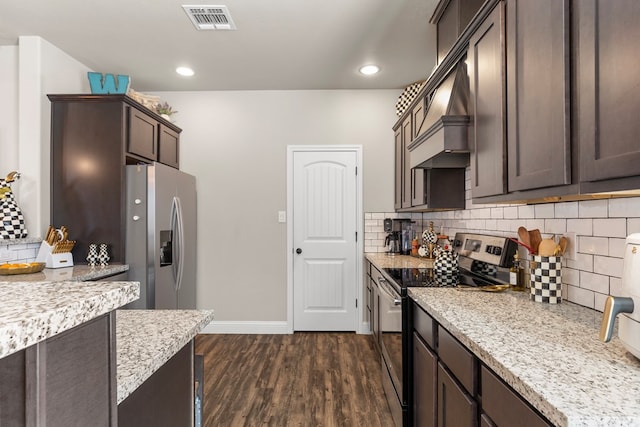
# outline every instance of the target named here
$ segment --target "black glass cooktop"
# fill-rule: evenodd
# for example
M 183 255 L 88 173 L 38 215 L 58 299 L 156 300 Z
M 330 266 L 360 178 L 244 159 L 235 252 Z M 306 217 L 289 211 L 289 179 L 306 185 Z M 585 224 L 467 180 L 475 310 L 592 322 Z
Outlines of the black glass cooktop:
M 497 280 L 486 279 L 475 274 L 472 274 L 463 269 L 459 269 L 458 274 L 458 282 L 454 284 L 443 282 L 439 276 L 435 274 L 432 268 L 384 268 L 384 271 L 394 280 L 396 284 L 402 288 L 411 287 L 450 287 L 459 285 L 466 286 L 476 286 L 495 285 Z

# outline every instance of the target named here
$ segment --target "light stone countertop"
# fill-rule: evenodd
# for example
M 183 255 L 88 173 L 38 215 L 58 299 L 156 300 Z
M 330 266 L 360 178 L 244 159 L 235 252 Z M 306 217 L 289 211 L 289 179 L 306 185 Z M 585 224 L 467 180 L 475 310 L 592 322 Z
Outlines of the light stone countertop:
M 433 259 L 421 258 L 404 255 L 388 255 L 385 253 L 366 253 L 364 257 L 374 264 L 378 269 L 387 268 L 433 268 Z
M 209 310 L 117 310 L 116 317 L 117 367 L 117 403 L 119 404 L 124 400 L 155 372 L 192 339 L 213 319 L 213 311 Z
M 124 272 L 129 271 L 129 266 L 125 264 L 112 264 L 105 266 L 97 266 L 91 267 L 87 265 L 75 265 L 71 267 L 57 268 L 56 269 L 46 268 L 41 272 L 29 274 L 7 275 L 0 275 L 0 283 L 6 282 L 10 282 L 14 283 L 19 282 L 48 282 L 71 281 L 83 281 L 96 280 Z
M 528 294 L 509 291 L 498 293 L 462 290 L 454 288 L 408 288 L 408 294 L 428 313 L 549 420 L 557 426 L 640 426 L 640 361 L 625 350 L 616 335 L 609 344 L 602 342 L 597 338 L 603 313 L 568 302 L 555 305 L 530 301 Z M 401 260 L 395 264 L 377 262 L 380 255 L 365 254 L 378 267 L 405 267 L 411 260 Z
M 139 282 L 79 282 L 65 281 L 61 282 L 0 282 L 0 359 L 118 308 L 139 298 Z

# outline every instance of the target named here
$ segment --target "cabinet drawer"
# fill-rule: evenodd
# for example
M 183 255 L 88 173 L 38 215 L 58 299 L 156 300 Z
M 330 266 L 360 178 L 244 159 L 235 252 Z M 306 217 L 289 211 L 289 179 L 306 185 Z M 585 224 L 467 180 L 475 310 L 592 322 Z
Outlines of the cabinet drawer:
M 470 394 L 475 396 L 477 392 L 477 381 L 478 363 L 476 357 L 441 326 L 438 326 L 438 354 L 441 360 L 449 369 Z
M 425 342 L 433 349 L 435 349 L 435 338 L 437 329 L 437 325 L 434 321 L 432 317 L 427 314 L 417 303 L 413 303 L 413 317 L 414 329 Z
M 530 407 L 518 394 L 486 368 L 482 365 L 481 372 L 481 383 L 482 411 L 489 416 L 496 426 L 504 426 L 525 425 L 529 427 L 550 426 L 547 422 Z

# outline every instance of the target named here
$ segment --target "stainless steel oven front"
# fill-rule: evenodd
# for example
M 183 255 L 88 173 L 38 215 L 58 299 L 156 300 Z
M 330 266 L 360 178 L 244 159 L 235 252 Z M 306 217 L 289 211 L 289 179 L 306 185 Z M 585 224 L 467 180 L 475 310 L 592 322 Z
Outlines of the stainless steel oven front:
M 407 392 L 403 381 L 404 371 L 407 367 L 403 366 L 403 348 L 406 340 L 403 340 L 403 322 L 406 316 L 403 316 L 403 310 L 408 310 L 408 303 L 405 289 L 399 289 L 382 276 L 379 280 L 379 341 L 382 358 L 382 376 L 385 393 L 396 425 L 401 427 L 407 410 Z

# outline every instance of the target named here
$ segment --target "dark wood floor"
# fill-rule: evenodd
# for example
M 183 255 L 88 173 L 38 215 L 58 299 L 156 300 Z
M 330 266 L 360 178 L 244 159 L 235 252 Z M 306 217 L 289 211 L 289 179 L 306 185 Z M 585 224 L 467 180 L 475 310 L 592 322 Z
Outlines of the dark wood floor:
M 296 333 L 291 335 L 200 335 L 196 337 L 196 353 L 205 355 L 205 377 L 203 425 L 207 427 L 234 426 L 392 426 L 393 422 L 382 387 L 379 359 L 370 336 L 347 333 Z

